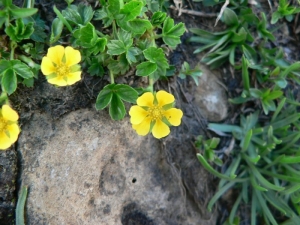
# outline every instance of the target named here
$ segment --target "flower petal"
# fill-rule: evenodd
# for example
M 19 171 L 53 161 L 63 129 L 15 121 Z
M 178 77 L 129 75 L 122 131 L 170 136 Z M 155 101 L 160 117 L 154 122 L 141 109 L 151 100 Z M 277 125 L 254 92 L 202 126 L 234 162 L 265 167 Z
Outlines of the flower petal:
M 155 123 L 152 130 L 152 133 L 154 137 L 159 139 L 166 136 L 170 133 L 170 130 L 168 126 L 159 119 L 155 121 Z
M 164 115 L 168 121 L 169 121 L 171 125 L 175 126 L 179 126 L 181 122 L 181 119 L 183 115 L 183 112 L 179 109 L 175 108 L 171 108 L 171 109 L 165 111 L 164 114 Z
M 136 131 L 138 135 L 144 136 L 148 134 L 150 130 L 151 119 L 148 117 L 147 117 L 139 124 L 132 124 L 132 128 Z
M 41 70 L 44 75 L 48 75 L 55 72 L 55 67 L 52 62 L 50 58 L 46 57 L 43 57 L 41 65 Z
M 146 110 L 145 110 L 139 106 L 135 105 L 130 108 L 129 115 L 131 116 L 130 121 L 133 124 L 139 124 L 145 119 L 148 114 Z
M 5 120 L 12 121 L 17 121 L 19 118 L 19 116 L 16 111 L 12 109 L 9 105 L 3 105 L 2 108 L 2 115 Z
M 71 85 L 77 82 L 81 79 L 81 71 L 76 71 L 78 72 L 70 73 L 67 75 L 67 85 Z
M 63 56 L 64 56 L 65 50 L 63 46 L 59 45 L 53 47 L 51 47 L 48 49 L 47 56 L 49 59 L 57 65 L 61 64 Z
M 62 77 L 53 77 L 55 78 L 47 79 L 47 81 L 51 84 L 52 84 L 60 86 L 66 86 L 67 84 L 66 80 Z
M 174 102 L 175 100 L 174 96 L 171 94 L 167 92 L 162 90 L 163 91 L 158 91 L 156 94 L 156 98 L 158 102 L 158 105 L 163 106 Z
M 11 143 L 13 143 L 17 141 L 20 131 L 20 129 L 18 125 L 16 124 L 10 124 L 12 125 L 8 125 L 7 127 L 8 133 L 9 131 L 9 136 Z
M 153 92 L 152 94 L 151 92 L 147 92 L 145 93 L 137 99 L 137 105 L 142 106 L 152 107 L 153 106 L 154 98 Z
M 0 132 L 0 150 L 4 150 L 10 147 L 12 144 L 9 138 L 5 133 L 6 132 Z
M 66 47 L 65 51 L 66 65 L 69 67 L 73 65 L 78 64 L 81 60 L 81 55 L 79 51 L 74 49 L 73 48 L 68 46 L 69 47 Z

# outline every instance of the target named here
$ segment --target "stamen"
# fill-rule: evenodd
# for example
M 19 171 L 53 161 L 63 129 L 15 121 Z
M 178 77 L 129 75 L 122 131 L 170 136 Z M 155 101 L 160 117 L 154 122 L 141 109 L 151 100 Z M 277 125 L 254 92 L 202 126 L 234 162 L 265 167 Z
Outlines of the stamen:
M 5 120 L 2 118 L 0 118 L 0 132 L 2 132 L 6 130 L 7 124 L 6 120 Z
M 70 72 L 69 67 L 67 66 L 63 63 L 59 64 L 56 68 L 56 73 L 58 77 L 63 77 L 69 74 Z
M 154 106 L 152 107 L 148 110 L 149 114 L 149 117 L 153 120 L 151 121 L 155 120 L 162 119 L 164 111 L 162 108 L 163 107 L 158 106 Z

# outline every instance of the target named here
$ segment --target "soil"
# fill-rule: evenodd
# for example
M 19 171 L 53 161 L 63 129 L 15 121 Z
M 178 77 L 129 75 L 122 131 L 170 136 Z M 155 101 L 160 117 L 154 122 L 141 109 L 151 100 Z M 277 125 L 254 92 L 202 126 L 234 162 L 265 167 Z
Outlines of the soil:
M 33 88 L 28 88 L 20 86 L 10 99 L 20 115 L 20 126 L 26 124 L 31 118 L 34 111 L 45 112 L 55 119 L 74 110 L 94 107 L 95 100 L 99 92 L 104 85 L 108 83 L 108 77 L 98 78 L 84 74 L 82 81 L 72 86 L 58 89 L 52 86 L 47 83 L 44 76 L 41 73 Z M 186 161 L 180 160 L 176 152 L 169 149 L 175 149 L 184 144 L 177 141 L 179 136 L 184 133 L 189 133 L 191 137 L 195 137 L 200 134 L 209 135 L 205 129 L 207 122 L 193 107 L 190 103 L 192 97 L 188 98 L 186 93 L 191 93 L 195 85 L 191 79 L 182 80 L 174 78 L 170 78 L 168 82 L 164 81 L 157 83 L 157 88 L 170 89 L 176 93 L 177 102 L 187 115 L 184 125 L 174 135 L 174 139 L 168 142 L 162 141 L 163 146 L 170 146 L 166 152 L 166 156 L 170 161 L 174 161 L 183 167 L 187 166 L 187 159 L 195 157 L 191 155 L 186 156 Z M 14 224 L 14 216 L 15 204 L 17 200 L 17 194 L 19 189 L 18 180 L 20 156 L 17 153 L 17 144 L 8 150 L 0 152 L 0 225 L 9 225 Z M 293 61 L 300 60 L 299 51 L 300 27 L 298 21 L 300 19 L 298 15 L 294 22 L 284 22 L 281 28 L 275 32 L 276 40 L 273 44 L 277 47 L 281 46 L 284 48 L 287 58 Z M 169 58 L 170 64 L 175 65 L 177 73 L 184 61 L 189 62 L 192 68 L 199 62 L 193 53 L 195 48 L 194 44 L 187 42 L 192 33 L 186 32 L 182 38 L 182 44 L 178 46 L 176 50 L 170 52 Z M 215 18 L 207 16 L 197 16 L 186 13 L 178 15 L 178 10 L 171 9 L 169 12 L 176 22 L 184 22 L 187 29 L 196 27 L 213 31 L 225 29 L 221 23 L 214 28 Z M 59 9 L 65 8 L 67 4 L 59 0 L 36 0 L 35 5 L 41 13 L 41 18 L 46 21 L 47 29 L 50 29 L 51 22 L 55 16 L 52 8 L 54 4 Z M 221 70 L 223 81 L 227 88 L 229 97 L 233 97 L 240 93 L 241 82 L 239 74 L 235 74 L 227 64 Z M 196 182 L 191 174 L 186 173 L 181 175 L 188 194 L 198 205 L 205 204 L 205 200 L 202 196 L 198 196 L 193 184 Z M 187 1 L 183 4 L 185 8 L 208 14 L 218 13 L 220 9 L 220 5 L 213 7 L 202 7 L 201 3 L 196 3 L 192 1 Z M 231 194 L 223 199 L 226 204 L 219 208 L 223 215 L 228 215 L 231 203 Z M 236 117 L 236 109 L 231 107 L 227 120 L 233 123 L 231 119 Z M 120 82 L 128 82 L 128 79 L 133 79 L 131 75 L 118 78 Z M 270 11 L 267 2 L 262 6 L 266 13 Z M 187 148 L 193 148 L 192 143 L 184 143 Z M 221 225 L 226 217 L 220 216 L 219 222 Z M 94 6 L 96 1 L 91 0 L 85 1 Z M 13 1 L 18 5 L 23 1 Z M 229 145 L 228 141 L 224 140 L 224 145 Z M 203 215 L 206 215 L 205 209 L 203 209 Z M 82 2 L 78 0 L 72 4 Z M 126 214 L 122 220 L 126 220 Z M 134 224 L 144 224 L 142 222 Z

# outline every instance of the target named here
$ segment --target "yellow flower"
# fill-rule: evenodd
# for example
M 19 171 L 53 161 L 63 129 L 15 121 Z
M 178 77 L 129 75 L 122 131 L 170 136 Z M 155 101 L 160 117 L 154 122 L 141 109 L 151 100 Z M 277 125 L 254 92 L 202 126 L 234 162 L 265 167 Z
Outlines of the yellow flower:
M 154 137 L 159 139 L 168 135 L 170 131 L 168 124 L 175 126 L 179 126 L 180 125 L 183 114 L 181 110 L 173 107 L 172 106 L 175 100 L 173 95 L 164 91 L 159 91 L 155 94 L 148 92 L 144 93 L 142 96 L 137 99 L 137 105 L 131 107 L 129 113 L 131 117 L 130 121 L 134 130 L 140 135 L 145 136 L 151 131 Z
M 75 83 L 81 79 L 81 74 L 80 67 L 78 64 L 81 60 L 81 55 L 79 51 L 74 49 L 69 46 L 65 48 L 63 46 L 57 45 L 49 48 L 46 56 L 42 58 L 41 69 L 42 73 L 45 75 L 49 83 L 61 86 L 71 85 Z
M 10 147 L 18 138 L 19 132 L 20 134 L 20 129 L 17 123 L 19 117 L 16 111 L 15 111 L 8 105 L 3 105 L 1 109 L 0 110 L 0 150 L 4 150 Z

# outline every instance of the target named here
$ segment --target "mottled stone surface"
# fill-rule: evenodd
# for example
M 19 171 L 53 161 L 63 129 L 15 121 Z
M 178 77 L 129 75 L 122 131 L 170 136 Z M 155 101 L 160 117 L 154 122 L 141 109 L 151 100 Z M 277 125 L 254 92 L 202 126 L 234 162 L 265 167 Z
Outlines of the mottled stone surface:
M 160 142 L 150 136 L 144 137 L 139 136 L 132 130 L 128 117 L 121 121 L 112 121 L 106 111 L 97 112 L 93 109 L 81 109 L 64 115 L 53 121 L 48 114 L 36 112 L 28 123 L 23 127 L 18 146 L 22 164 L 20 180 L 21 185 L 28 185 L 29 191 L 27 202 L 27 222 L 31 225 L 51 224 L 56 225 L 83 225 L 87 224 L 116 225 L 120 224 L 127 225 L 131 224 L 140 225 L 167 225 L 178 224 L 191 225 L 198 224 L 205 225 L 216 224 L 216 215 L 206 213 L 205 205 L 211 196 L 210 177 L 196 159 L 194 149 L 187 145 L 187 134 L 178 139 L 170 137 Z M 179 128 L 171 128 L 175 136 L 184 130 L 184 125 Z
M 5 151 L 0 151 L 0 225 L 6 225 L 14 224 L 14 215 L 16 198 L 15 197 L 16 182 L 17 176 L 17 155 L 13 145 L 12 147 Z
M 222 82 L 217 75 L 218 71 L 213 71 L 201 64 L 201 70 L 203 71 L 203 75 L 199 79 L 199 86 L 196 87 L 195 92 L 195 102 L 198 106 L 202 115 L 209 121 L 214 122 L 218 122 L 223 120 L 227 117 L 228 113 L 228 98 L 225 89 L 223 84 L 222 86 Z

